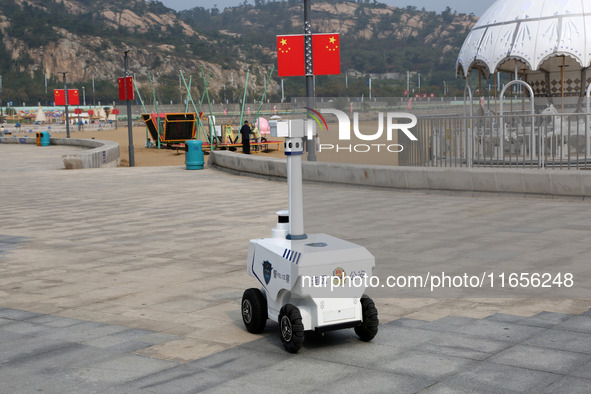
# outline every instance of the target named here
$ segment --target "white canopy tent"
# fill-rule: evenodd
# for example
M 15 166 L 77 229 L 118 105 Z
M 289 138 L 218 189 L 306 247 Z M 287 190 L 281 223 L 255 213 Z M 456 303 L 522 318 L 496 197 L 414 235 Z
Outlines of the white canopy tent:
M 579 110 L 583 101 L 572 97 L 581 98 L 585 96 L 587 86 L 591 83 L 591 73 L 586 72 L 591 63 L 591 1 L 571 0 L 497 0 L 482 16 L 467 37 L 460 51 L 456 64 L 456 73 L 467 78 L 473 70 L 486 77 L 499 72 L 511 73 L 514 80 L 521 79 L 528 83 L 532 88 L 536 97 L 546 97 L 552 104 L 552 97 L 561 97 L 563 110 L 565 98 Z
M 35 119 L 35 123 L 41 123 L 39 124 L 45 123 L 47 122 L 47 118 L 43 109 L 40 104 L 39 107 L 37 111 Z

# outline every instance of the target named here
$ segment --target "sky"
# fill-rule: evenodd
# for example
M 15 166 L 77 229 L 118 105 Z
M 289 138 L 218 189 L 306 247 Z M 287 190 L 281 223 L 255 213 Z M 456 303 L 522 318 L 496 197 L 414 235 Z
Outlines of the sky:
M 442 12 L 448 6 L 459 13 L 473 13 L 477 16 L 481 16 L 489 6 L 493 4 L 495 0 L 399 0 L 378 0 L 379 3 L 384 3 L 393 6 L 404 8 L 408 5 L 412 5 L 420 9 L 424 8 L 428 11 Z M 244 2 L 244 0 L 159 0 L 165 5 L 176 10 L 190 9 L 195 7 L 212 8 L 216 5 L 221 10 L 224 8 L 238 5 Z M 254 0 L 247 0 L 249 4 L 254 4 Z

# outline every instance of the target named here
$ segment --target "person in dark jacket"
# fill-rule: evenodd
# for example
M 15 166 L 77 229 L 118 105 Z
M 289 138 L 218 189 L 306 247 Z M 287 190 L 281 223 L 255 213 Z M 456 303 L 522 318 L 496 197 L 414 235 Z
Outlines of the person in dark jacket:
M 248 154 L 250 154 L 250 135 L 252 131 L 248 123 L 248 121 L 245 121 L 243 126 L 241 127 L 240 132 L 242 140 L 243 152 L 243 153 Z

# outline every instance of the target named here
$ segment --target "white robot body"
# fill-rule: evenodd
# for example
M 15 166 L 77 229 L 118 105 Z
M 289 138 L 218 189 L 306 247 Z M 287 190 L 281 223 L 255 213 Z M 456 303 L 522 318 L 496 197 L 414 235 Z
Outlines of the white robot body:
M 347 323 L 355 323 L 362 320 L 359 298 L 364 294 L 367 278 L 371 277 L 375 263 L 374 257 L 364 247 L 324 234 L 310 234 L 307 239 L 296 241 L 278 238 L 269 238 L 250 240 L 247 262 L 248 273 L 259 281 L 266 296 L 268 307 L 268 317 L 277 322 L 280 308 L 287 303 L 295 304 L 301 311 L 305 330 L 313 330 L 326 331 L 331 325 L 340 328 Z

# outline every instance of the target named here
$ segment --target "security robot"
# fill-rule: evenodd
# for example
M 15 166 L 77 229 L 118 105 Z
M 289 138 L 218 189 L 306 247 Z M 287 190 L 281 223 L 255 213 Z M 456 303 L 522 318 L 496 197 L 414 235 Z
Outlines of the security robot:
M 244 292 L 241 305 L 242 317 L 247 330 L 252 333 L 260 333 L 265 329 L 267 318 L 279 323 L 281 340 L 286 350 L 292 353 L 298 352 L 304 341 L 304 332 L 313 330 L 319 332 L 348 328 L 353 328 L 362 341 L 371 341 L 377 333 L 379 323 L 377 310 L 372 299 L 363 294 L 375 265 L 375 257 L 363 247 L 325 234 L 305 234 L 303 220 L 302 177 L 301 157 L 303 153 L 303 142 L 304 132 L 313 133 L 314 126 L 311 120 L 299 120 L 271 122 L 272 133 L 285 137 L 284 150 L 287 157 L 287 172 L 289 203 L 289 211 L 278 211 L 278 223 L 272 230 L 271 238 L 252 239 L 249 244 L 247 263 L 248 274 L 257 279 L 261 287 L 248 289 Z

